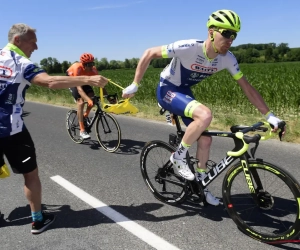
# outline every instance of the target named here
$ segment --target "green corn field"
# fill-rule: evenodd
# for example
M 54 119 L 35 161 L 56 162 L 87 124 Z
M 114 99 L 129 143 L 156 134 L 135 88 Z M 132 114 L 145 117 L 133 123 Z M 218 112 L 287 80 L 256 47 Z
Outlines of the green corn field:
M 251 64 L 241 64 L 240 68 L 248 80 L 261 94 L 269 107 L 277 114 L 281 116 L 289 115 L 298 116 L 300 107 L 300 62 L 293 62 L 289 63 L 273 63 Z M 197 100 L 211 108 L 215 112 L 242 114 L 258 114 L 258 112 L 249 102 L 236 82 L 226 70 L 224 70 L 206 79 L 192 88 L 195 96 Z M 140 89 L 132 100 L 136 104 L 151 104 L 156 105 L 156 100 L 155 93 L 158 82 L 161 69 L 157 69 L 149 68 L 146 73 L 141 83 Z M 35 96 L 41 96 L 48 101 L 58 98 L 62 99 L 67 103 L 74 103 L 70 91 L 66 89 L 62 90 L 53 90 L 33 85 L 28 89 L 28 94 Z M 100 74 L 110 79 L 114 82 L 124 87 L 128 86 L 132 81 L 134 77 L 134 70 L 127 70 L 111 70 L 101 71 Z M 121 99 L 121 89 L 109 83 L 106 88 L 111 93 L 117 93 Z M 98 89 L 95 89 L 96 93 L 100 93 Z

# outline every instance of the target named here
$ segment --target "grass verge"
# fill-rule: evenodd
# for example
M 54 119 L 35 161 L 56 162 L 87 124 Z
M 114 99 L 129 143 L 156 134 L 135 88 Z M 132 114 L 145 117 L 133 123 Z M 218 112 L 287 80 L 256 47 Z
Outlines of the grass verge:
M 209 129 L 212 130 L 229 131 L 230 126 L 233 125 L 240 124 L 249 125 L 261 120 L 263 120 L 262 116 L 257 112 L 257 114 L 244 115 L 236 114 L 231 109 L 231 113 L 228 109 L 225 113 L 224 111 L 224 107 L 213 107 L 213 115 L 214 117 Z M 165 121 L 165 117 L 159 114 L 159 109 L 155 100 L 142 103 L 132 99 L 132 103 L 139 109 L 139 113 L 132 115 L 126 115 L 147 119 L 161 121 Z M 59 95 L 38 96 L 27 93 L 26 96 L 26 100 L 37 102 L 50 104 L 68 107 L 77 108 L 71 96 L 67 99 Z M 287 123 L 287 131 L 286 135 L 283 140 L 287 142 L 300 143 L 300 122 L 298 117 L 286 115 L 284 119 Z

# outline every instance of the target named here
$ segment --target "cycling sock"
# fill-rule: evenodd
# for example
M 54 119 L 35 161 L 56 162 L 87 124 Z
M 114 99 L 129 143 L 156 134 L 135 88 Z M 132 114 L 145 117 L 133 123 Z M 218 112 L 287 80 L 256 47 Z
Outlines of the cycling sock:
M 85 131 L 84 123 L 83 122 L 79 122 L 80 127 L 80 131 Z
M 89 117 L 88 116 L 91 110 L 91 108 L 87 108 L 83 116 L 85 117 Z
M 42 221 L 43 220 L 43 216 L 41 211 L 37 211 L 39 212 L 31 212 L 32 216 L 32 220 L 35 221 Z
M 186 152 L 187 152 L 191 145 L 186 144 L 185 142 L 181 141 L 181 142 L 178 148 L 174 154 L 174 158 L 178 159 L 182 159 L 186 156 Z
M 206 170 L 201 168 L 197 168 L 199 167 L 196 168 L 197 172 L 201 173 L 206 172 Z

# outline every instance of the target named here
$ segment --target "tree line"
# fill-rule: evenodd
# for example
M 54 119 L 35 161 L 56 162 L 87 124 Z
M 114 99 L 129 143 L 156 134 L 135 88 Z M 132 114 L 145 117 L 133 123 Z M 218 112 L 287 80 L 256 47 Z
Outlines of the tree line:
M 231 46 L 230 51 L 236 56 L 238 63 L 256 63 L 277 62 L 300 61 L 300 48 L 289 48 L 288 43 L 282 43 L 278 44 L 272 43 L 265 44 L 244 44 L 236 46 Z M 103 58 L 99 59 L 95 58 L 95 66 L 98 71 L 105 70 L 128 69 L 136 69 L 139 59 L 140 58 L 125 59 L 125 61 L 113 60 L 108 61 L 107 58 Z M 68 61 L 59 62 L 56 58 L 49 57 L 41 60 L 39 65 L 49 73 L 65 73 L 72 63 Z M 150 64 L 154 68 L 163 68 L 169 64 L 172 58 L 160 58 L 158 59 L 153 59 Z

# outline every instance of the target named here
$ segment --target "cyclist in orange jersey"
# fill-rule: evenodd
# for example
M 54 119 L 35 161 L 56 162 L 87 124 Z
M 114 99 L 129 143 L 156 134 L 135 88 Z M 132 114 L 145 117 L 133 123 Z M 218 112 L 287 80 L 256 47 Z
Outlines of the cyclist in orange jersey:
M 83 123 L 84 117 L 88 117 L 89 113 L 93 106 L 93 102 L 94 92 L 93 88 L 89 85 L 85 85 L 81 86 L 75 87 L 70 88 L 73 96 L 77 104 L 77 111 L 80 128 L 80 136 L 84 139 L 89 139 L 90 135 L 85 131 L 84 122 Z M 77 62 L 71 65 L 67 71 L 67 76 L 90 76 L 99 74 L 95 66 L 94 60 L 94 56 L 89 53 L 83 53 L 80 58 L 80 62 Z M 83 115 L 84 102 L 88 103 L 87 109 Z M 113 98 L 109 103 L 114 103 L 117 101 Z M 103 88 L 104 95 L 107 95 L 107 91 Z

